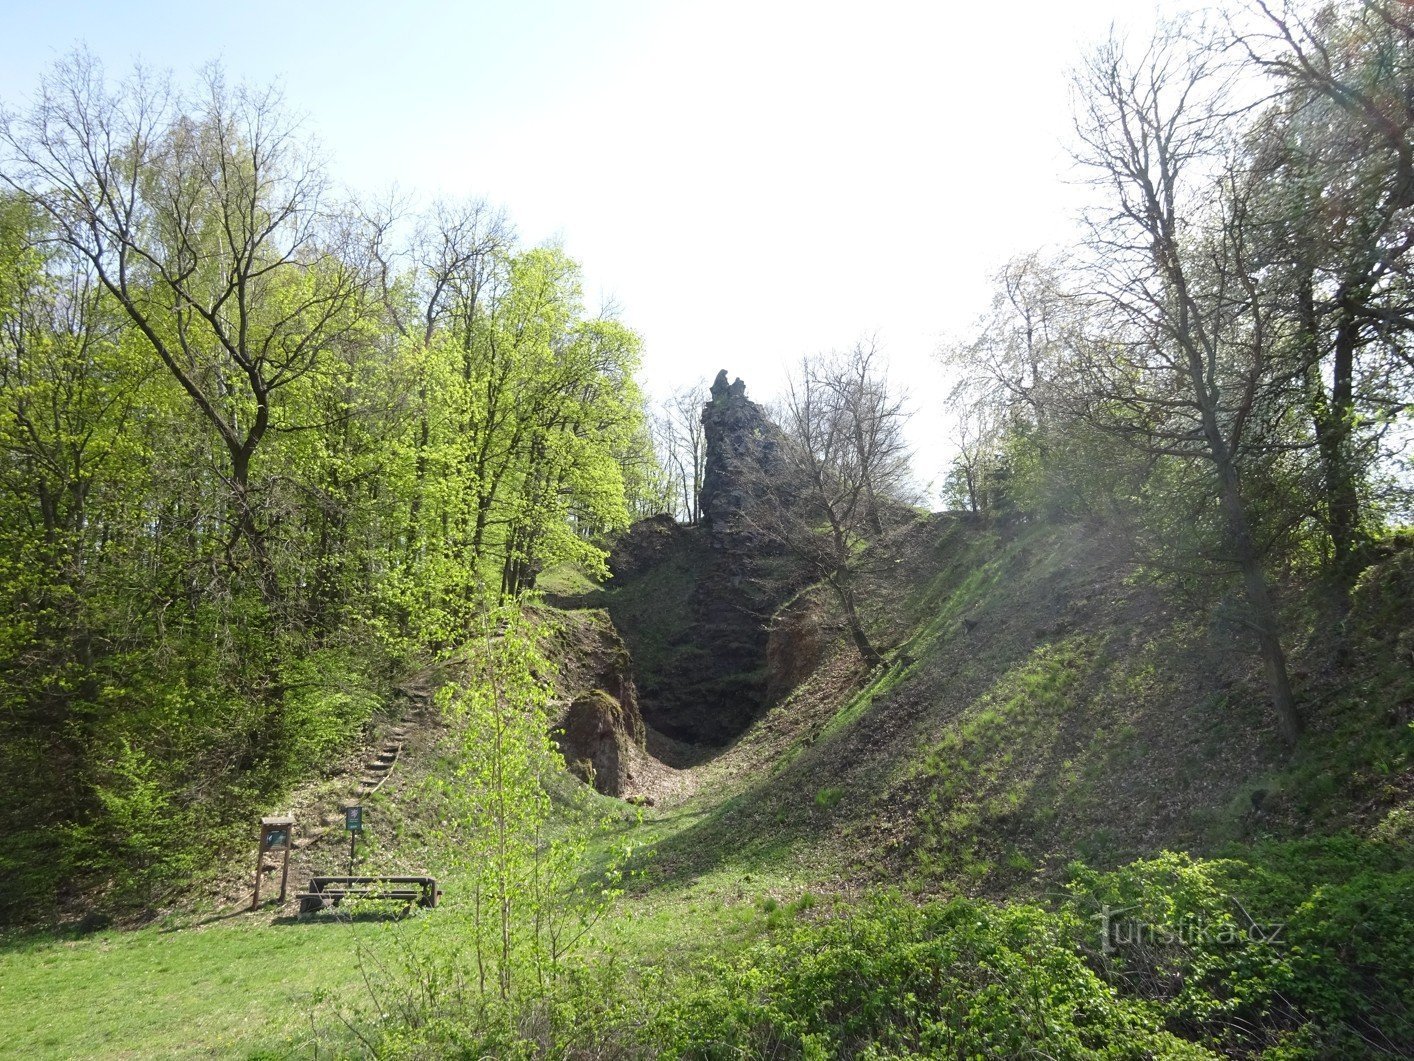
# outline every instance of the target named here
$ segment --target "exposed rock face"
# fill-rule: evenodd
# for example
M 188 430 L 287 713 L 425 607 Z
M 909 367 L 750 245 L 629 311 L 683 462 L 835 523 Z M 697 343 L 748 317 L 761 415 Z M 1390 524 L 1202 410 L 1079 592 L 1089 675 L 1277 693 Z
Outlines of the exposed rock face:
M 632 772 L 633 752 L 639 746 L 631 737 L 634 720 L 620 702 L 601 689 L 596 688 L 572 701 L 555 732 L 556 740 L 571 771 L 602 793 L 610 795 L 627 795 Z
M 641 685 L 644 717 L 653 729 L 679 741 L 709 745 L 724 745 L 747 728 L 768 702 L 767 630 L 771 615 L 793 587 L 780 570 L 779 557 L 752 527 L 750 508 L 759 502 L 781 460 L 782 435 L 759 405 L 747 399 L 741 379 L 728 385 L 726 371 L 719 373 L 702 415 L 707 449 L 702 496 L 703 525 L 684 527 L 664 516 L 637 523 L 620 541 L 609 561 L 613 573 L 608 606 L 632 651 Z
M 571 770 L 604 794 L 622 796 L 634 792 L 634 766 L 644 755 L 645 730 L 628 650 L 607 613 L 596 609 L 557 614 L 553 621 L 555 644 L 553 656 L 561 664 L 556 684 L 566 706 L 553 731 L 555 739 Z
M 727 540 L 730 535 L 746 535 L 756 544 L 748 526 L 751 508 L 760 502 L 764 485 L 780 468 L 783 439 L 779 428 L 769 420 L 761 406 L 747 399 L 745 384 L 740 378 L 728 386 L 726 370 L 721 370 L 711 389 L 711 400 L 705 405 L 702 416 L 706 446 L 704 473 L 700 499 L 704 522 L 716 548 L 729 550 L 741 548 L 746 544 Z
M 807 592 L 802 594 L 776 614 L 769 628 L 766 651 L 767 676 L 766 703 L 771 704 L 782 700 L 813 673 L 823 661 L 834 632 L 826 628 L 822 610 L 813 595 Z

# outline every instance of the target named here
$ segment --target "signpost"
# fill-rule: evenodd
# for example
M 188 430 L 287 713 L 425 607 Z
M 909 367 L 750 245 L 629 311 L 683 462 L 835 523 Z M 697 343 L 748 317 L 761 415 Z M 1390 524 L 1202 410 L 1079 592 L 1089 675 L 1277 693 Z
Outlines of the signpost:
M 356 839 L 363 828 L 363 809 L 360 805 L 352 804 L 344 807 L 345 821 L 345 827 L 350 835 L 349 876 L 354 875 Z
M 269 852 L 279 852 L 282 856 L 282 866 L 279 899 L 282 903 L 286 897 L 288 873 L 294 823 L 294 818 L 288 814 L 261 818 L 260 840 L 255 872 L 254 892 L 251 909 L 256 909 L 259 905 L 265 855 Z

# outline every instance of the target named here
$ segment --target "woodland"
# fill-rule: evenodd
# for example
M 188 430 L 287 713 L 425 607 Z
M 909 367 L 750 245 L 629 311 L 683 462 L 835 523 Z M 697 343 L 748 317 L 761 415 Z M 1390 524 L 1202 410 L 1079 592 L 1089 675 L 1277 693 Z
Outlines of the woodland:
M 1093 193 L 1075 244 L 1012 256 L 975 326 L 936 351 L 955 445 L 949 454 L 909 451 L 907 386 L 870 338 L 799 358 L 775 399 L 758 405 L 726 373 L 653 400 L 641 380 L 641 337 L 611 308 L 586 307 L 579 265 L 560 244 L 524 245 L 506 214 L 482 200 L 351 199 L 306 143 L 280 94 L 211 66 L 186 83 L 140 68 L 116 76 L 82 49 L 57 61 L 30 97 L 0 107 L 0 869 L 0 1056 L 743 1057 L 1414 1057 L 1414 548 L 1409 441 L 1414 342 L 1414 9 L 1397 0 L 1280 6 L 1257 0 L 1237 10 L 1163 23 L 1151 38 L 1098 41 L 1074 64 L 1072 149 Z M 367 796 L 366 868 L 435 874 L 446 892 L 438 908 L 396 915 L 371 903 L 300 918 L 291 903 L 250 904 L 254 823 L 290 806 L 301 829 L 350 796 L 361 754 L 386 738 L 399 749 L 387 784 Z M 293 876 L 343 864 L 342 833 L 303 835 Z

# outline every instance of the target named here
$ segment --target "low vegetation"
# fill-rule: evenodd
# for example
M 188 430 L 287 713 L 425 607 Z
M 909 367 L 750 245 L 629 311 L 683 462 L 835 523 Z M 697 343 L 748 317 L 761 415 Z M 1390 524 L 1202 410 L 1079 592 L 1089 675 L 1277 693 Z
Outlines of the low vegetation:
M 557 246 L 525 247 L 484 203 L 434 204 L 411 226 L 366 203 L 338 203 L 273 96 L 208 75 L 190 91 L 144 75 L 115 86 L 83 52 L 58 63 L 35 104 L 0 121 L 0 771 L 11 791 L 0 810 L 0 1050 L 25 1056 L 1268 1058 L 1414 1056 L 1414 554 L 1408 477 L 1414 26 L 1407 4 L 1372 0 L 1301 13 L 1260 4 L 1224 25 L 1166 24 L 1142 50 L 1112 38 L 1091 52 L 1076 74 L 1077 155 L 1100 178 L 1087 238 L 1058 262 L 1026 254 L 1007 267 L 975 338 L 950 345 L 960 437 L 946 512 L 928 514 L 911 494 L 902 400 L 872 343 L 803 359 L 774 422 L 728 375 L 654 419 L 635 383 L 639 338 L 614 318 L 584 312 L 577 265 Z M 413 913 L 358 900 L 303 920 L 275 904 L 248 911 L 250 824 L 286 799 L 322 808 L 351 788 L 361 743 L 395 714 L 406 737 L 388 784 L 365 794 L 361 869 L 436 875 L 445 902 Z M 550 729 L 578 701 L 588 743 L 607 741 L 633 802 L 603 796 L 571 774 Z M 295 855 L 300 873 L 345 856 L 311 827 Z

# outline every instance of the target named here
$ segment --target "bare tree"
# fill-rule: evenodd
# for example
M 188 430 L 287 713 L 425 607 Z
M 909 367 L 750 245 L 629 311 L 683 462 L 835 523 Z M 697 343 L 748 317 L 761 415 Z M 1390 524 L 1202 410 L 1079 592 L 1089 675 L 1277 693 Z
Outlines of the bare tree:
M 701 520 L 700 498 L 706 462 L 706 445 L 702 417 L 703 396 L 708 392 L 708 384 L 704 378 L 691 385 L 676 389 L 661 403 L 653 422 L 654 439 L 660 462 L 672 485 L 674 507 L 682 521 L 695 524 Z
M 983 511 L 989 475 L 1000 461 L 1003 442 L 1004 412 L 985 394 L 979 394 L 970 381 L 964 380 L 957 385 L 949 395 L 948 405 L 952 414 L 952 439 L 957 449 L 945 486 L 945 501 L 975 514 Z
M 1220 516 L 1226 554 L 1242 580 L 1250 625 L 1257 637 L 1279 730 L 1289 743 L 1296 741 L 1302 722 L 1290 685 L 1273 596 L 1252 524 L 1243 473 L 1243 458 L 1256 458 L 1269 437 L 1260 430 L 1286 384 L 1271 353 L 1277 337 L 1257 295 L 1257 265 L 1252 259 L 1249 179 L 1229 156 L 1229 71 L 1219 46 L 1168 26 L 1132 61 L 1115 38 L 1096 50 L 1076 78 L 1080 155 L 1108 196 L 1090 219 L 1092 314 L 1098 333 L 1084 344 L 1079 381 L 1091 421 L 1157 456 L 1195 463 L 1206 470 Z
M 994 277 L 995 293 L 990 307 L 977 322 L 972 339 L 947 345 L 938 353 L 941 362 L 961 372 L 960 390 L 966 392 L 972 401 L 987 402 L 1006 420 L 1031 424 L 1043 440 L 1056 397 L 1056 378 L 1064 372 L 1068 334 L 1073 331 L 1072 302 L 1063 286 L 1059 266 L 1034 252 L 1011 259 Z
M 355 267 L 345 220 L 328 209 L 326 177 L 273 92 L 228 87 L 218 67 L 207 68 L 199 95 L 187 100 L 141 69 L 112 92 L 96 59 L 77 52 L 47 76 L 29 113 L 0 120 L 0 179 L 35 203 L 50 218 L 56 238 L 80 254 L 221 440 L 226 452 L 231 531 L 224 550 L 231 565 L 242 541 L 255 561 L 266 598 L 279 595 L 250 471 L 253 458 L 273 425 L 276 393 L 312 371 L 326 346 L 358 326 L 356 308 L 365 291 L 365 275 Z
M 780 467 L 761 470 L 757 494 L 766 500 L 748 510 L 745 516 L 758 530 L 802 561 L 809 575 L 828 586 L 841 606 L 852 640 L 866 664 L 874 668 L 884 659 L 866 632 L 858 607 L 858 583 L 871 549 L 882 550 L 886 533 L 900 523 L 907 510 L 903 503 L 911 489 L 907 447 L 903 435 L 906 417 L 904 396 L 891 388 L 873 342 L 858 344 L 846 354 L 805 358 L 790 379 L 776 414 L 785 437 Z

